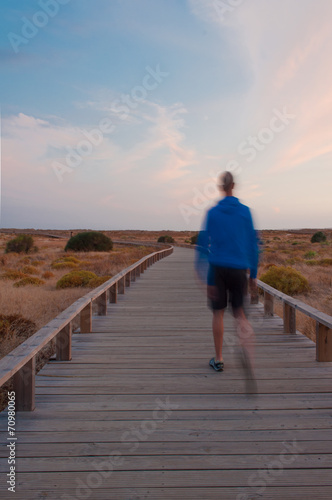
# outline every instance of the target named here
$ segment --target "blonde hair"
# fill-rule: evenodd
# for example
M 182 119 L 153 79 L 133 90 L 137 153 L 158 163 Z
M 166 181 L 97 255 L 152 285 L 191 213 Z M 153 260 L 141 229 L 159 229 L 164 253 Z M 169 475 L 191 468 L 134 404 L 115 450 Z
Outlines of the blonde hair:
M 220 175 L 220 186 L 225 192 L 230 190 L 231 189 L 233 184 L 234 184 L 234 179 L 232 173 L 228 171 L 227 171 Z

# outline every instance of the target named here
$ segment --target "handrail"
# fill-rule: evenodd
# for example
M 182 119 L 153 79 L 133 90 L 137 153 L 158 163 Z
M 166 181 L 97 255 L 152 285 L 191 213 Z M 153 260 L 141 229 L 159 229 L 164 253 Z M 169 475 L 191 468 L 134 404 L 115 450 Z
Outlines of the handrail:
M 274 296 L 283 302 L 283 313 L 284 333 L 296 334 L 296 310 L 308 316 L 316 321 L 316 360 L 322 362 L 328 362 L 332 361 L 332 316 L 325 314 L 303 302 L 287 295 L 266 284 L 260 280 L 257 280 L 257 285 L 264 293 L 264 312 L 265 316 L 273 316 L 274 312 Z
M 72 322 L 80 314 L 80 333 L 92 333 L 92 304 L 97 300 L 98 308 L 98 315 L 107 315 L 107 302 L 116 303 L 118 294 L 124 294 L 126 288 L 150 266 L 173 252 L 173 246 L 151 253 L 125 269 L 76 301 L 16 348 L 0 360 L 0 387 L 13 377 L 17 411 L 32 411 L 35 407 L 35 370 L 36 356 L 46 344 L 55 338 L 56 344 L 56 359 L 60 361 L 68 361 L 72 360 L 71 349 Z

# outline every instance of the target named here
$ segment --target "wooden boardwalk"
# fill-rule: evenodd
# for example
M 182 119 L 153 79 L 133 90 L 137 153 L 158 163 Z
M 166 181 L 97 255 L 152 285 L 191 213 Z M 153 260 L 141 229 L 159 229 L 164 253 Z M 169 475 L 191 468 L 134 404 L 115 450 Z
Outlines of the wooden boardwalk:
M 193 271 L 193 250 L 176 248 L 173 254 L 152 266 L 118 298 L 118 303 L 109 305 L 108 316 L 93 318 L 93 334 L 73 334 L 73 359 L 69 362 L 50 361 L 36 378 L 36 411 L 17 413 L 17 469 L 15 494 L 7 491 L 7 413 L 0 413 L 1 438 L 1 499 L 47 499 L 138 500 L 145 499 L 232 500 L 275 499 L 316 500 L 332 498 L 332 363 L 316 363 L 315 344 L 300 334 L 288 335 L 282 334 L 282 320 L 276 317 L 264 320 L 261 305 L 251 306 L 250 316 L 257 335 L 256 357 L 259 394 L 255 397 L 246 395 L 244 376 L 237 357 L 232 318 L 227 317 L 224 359 L 226 371 L 217 374 L 207 364 L 213 353 L 210 313 L 202 290 L 197 287 Z

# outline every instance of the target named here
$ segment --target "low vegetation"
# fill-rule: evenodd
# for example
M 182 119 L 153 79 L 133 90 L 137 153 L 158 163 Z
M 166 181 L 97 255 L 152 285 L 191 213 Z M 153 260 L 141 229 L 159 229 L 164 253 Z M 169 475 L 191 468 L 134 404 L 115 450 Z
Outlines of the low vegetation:
M 28 253 L 34 249 L 35 251 L 37 247 L 34 247 L 34 241 L 32 237 L 33 236 L 22 234 L 11 240 L 7 242 L 6 249 L 6 253 L 14 252 L 17 253 Z
M 319 243 L 326 242 L 326 234 L 320 230 L 313 235 L 311 239 L 311 243 Z
M 159 242 L 157 243 L 174 243 L 175 241 L 173 237 L 169 235 L 163 235 L 159 237 L 157 241 Z
M 88 271 L 80 270 L 82 271 L 73 271 L 65 275 L 57 282 L 56 287 L 58 289 L 68 288 L 87 287 L 93 288 L 99 285 L 108 280 L 111 276 L 98 277 L 94 272 Z
M 291 267 L 280 266 L 276 266 L 272 265 L 260 278 L 260 280 L 278 290 L 288 295 L 293 296 L 299 294 L 308 292 L 310 288 L 308 281 L 302 274 Z
M 78 252 L 82 252 L 97 251 L 104 252 L 111 251 L 113 247 L 113 243 L 111 239 L 103 233 L 96 231 L 90 231 L 86 232 L 79 233 L 72 237 L 70 239 L 66 244 L 65 251 L 69 251 L 70 250 Z

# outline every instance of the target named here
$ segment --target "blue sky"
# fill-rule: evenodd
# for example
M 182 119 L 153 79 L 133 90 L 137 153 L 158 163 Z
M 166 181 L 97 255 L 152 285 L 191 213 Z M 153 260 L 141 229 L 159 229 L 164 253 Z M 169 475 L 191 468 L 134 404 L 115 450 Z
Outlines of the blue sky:
M 252 208 L 258 229 L 269 228 L 331 227 L 332 147 L 332 71 L 330 63 L 332 40 L 330 25 L 332 3 L 327 0 L 2 0 L 0 10 L 1 112 L 2 180 L 1 227 L 124 229 L 199 229 L 206 210 L 220 197 L 215 186 L 218 174 L 227 169 L 232 170 L 236 180 L 235 195 Z

